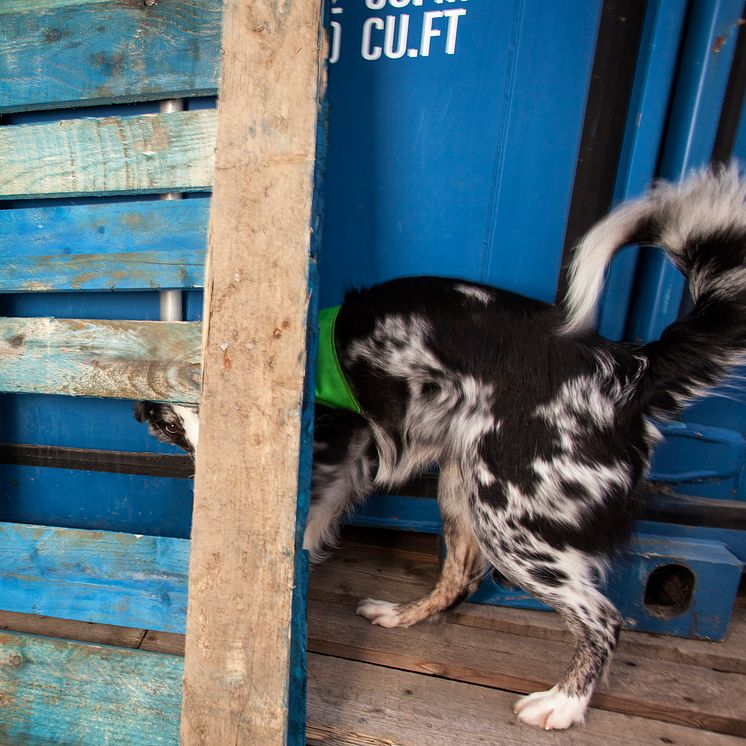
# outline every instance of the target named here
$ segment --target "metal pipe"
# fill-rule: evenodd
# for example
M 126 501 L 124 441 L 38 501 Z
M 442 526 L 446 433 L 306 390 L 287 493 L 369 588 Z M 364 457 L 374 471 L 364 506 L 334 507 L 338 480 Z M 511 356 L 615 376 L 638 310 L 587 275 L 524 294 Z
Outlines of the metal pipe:
M 160 290 L 160 319 L 164 321 L 181 321 L 183 318 L 183 294 L 182 290 L 176 289 Z M 167 113 L 179 112 L 184 110 L 184 103 L 183 99 L 171 99 L 160 102 L 160 113 Z M 160 195 L 160 199 L 167 200 L 174 200 L 181 199 L 183 195 L 177 192 L 170 192 Z

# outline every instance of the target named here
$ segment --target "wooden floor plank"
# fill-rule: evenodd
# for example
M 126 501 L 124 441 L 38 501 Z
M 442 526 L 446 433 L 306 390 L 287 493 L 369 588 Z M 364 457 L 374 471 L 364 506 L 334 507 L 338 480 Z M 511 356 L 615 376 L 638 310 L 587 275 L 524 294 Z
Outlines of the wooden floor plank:
M 310 654 L 308 664 L 309 688 L 308 711 L 308 745 L 313 746 L 436 746 L 542 746 L 546 744 L 557 746 L 628 746 L 636 744 L 675 744 L 679 746 L 720 746 L 739 743 L 740 739 L 725 735 L 701 732 L 690 728 L 607 712 L 593 711 L 585 726 L 562 732 L 543 731 L 520 724 L 512 712 L 513 695 L 501 691 L 325 656 Z
M 519 635 L 457 624 L 421 625 L 408 629 L 384 630 L 354 616 L 354 603 L 349 599 L 372 595 L 397 600 L 408 597 L 416 577 L 417 563 L 404 564 L 400 577 L 405 581 L 398 586 L 386 584 L 387 590 L 379 594 L 382 574 L 367 562 L 361 562 L 357 572 L 347 563 L 347 573 L 334 578 L 333 587 L 343 592 L 339 598 L 328 592 L 322 599 L 318 594 L 325 571 L 317 567 L 311 579 L 313 601 L 309 607 L 309 649 L 316 652 L 519 692 L 526 692 L 549 687 L 559 678 L 572 652 L 569 642 L 547 639 L 539 641 Z M 746 699 L 746 677 L 701 666 L 664 660 L 645 651 L 639 656 L 623 650 L 615 658 L 609 689 L 595 697 L 594 704 L 602 708 L 746 737 L 746 713 L 742 704 Z
M 356 542 L 346 544 L 324 563 L 312 569 L 310 595 L 318 601 L 331 597 L 346 598 L 352 604 L 365 596 L 397 601 L 404 601 L 428 591 L 437 579 L 438 567 L 432 560 L 418 551 L 409 552 L 400 548 L 394 552 Z M 703 666 L 727 672 L 746 674 L 746 608 L 735 607 L 727 638 L 722 642 L 692 640 L 623 630 L 618 653 L 652 656 L 658 659 Z M 556 614 L 527 610 L 467 603 L 448 615 L 449 623 L 507 632 L 533 638 L 569 642 L 571 638 L 567 629 Z

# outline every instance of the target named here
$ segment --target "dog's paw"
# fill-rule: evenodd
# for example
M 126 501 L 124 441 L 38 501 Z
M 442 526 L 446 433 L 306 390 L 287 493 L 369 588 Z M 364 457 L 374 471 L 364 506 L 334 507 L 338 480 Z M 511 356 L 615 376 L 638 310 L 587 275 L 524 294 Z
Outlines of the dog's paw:
M 401 625 L 401 619 L 399 613 L 399 605 L 390 602 L 372 599 L 364 599 L 358 605 L 355 613 L 370 621 L 372 624 L 381 626 L 387 628 L 393 628 Z
M 574 724 L 583 722 L 587 706 L 588 698 L 570 696 L 562 692 L 555 686 L 551 690 L 532 693 L 518 700 L 514 707 L 514 711 L 520 720 L 528 724 L 537 726 L 547 730 L 555 730 L 566 729 Z

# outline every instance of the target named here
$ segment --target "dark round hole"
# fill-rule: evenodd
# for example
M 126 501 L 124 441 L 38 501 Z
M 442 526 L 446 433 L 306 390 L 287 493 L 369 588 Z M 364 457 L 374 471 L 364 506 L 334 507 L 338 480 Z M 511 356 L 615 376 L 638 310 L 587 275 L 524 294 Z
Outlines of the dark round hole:
M 688 609 L 691 602 L 695 584 L 695 575 L 687 566 L 672 564 L 657 567 L 648 577 L 644 598 L 644 604 L 649 613 L 657 618 L 670 619 L 682 614 Z

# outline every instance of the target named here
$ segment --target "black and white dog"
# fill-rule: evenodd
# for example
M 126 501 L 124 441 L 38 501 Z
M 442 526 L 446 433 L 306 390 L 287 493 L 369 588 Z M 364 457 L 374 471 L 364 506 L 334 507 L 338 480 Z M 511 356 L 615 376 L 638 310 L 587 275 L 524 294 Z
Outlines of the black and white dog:
M 401 605 L 369 598 L 361 602 L 356 613 L 383 627 L 409 626 L 444 611 L 470 595 L 486 568 L 493 568 L 558 611 L 576 638 L 575 652 L 566 673 L 552 689 L 523 697 L 514 708 L 521 720 L 548 729 L 562 729 L 582 721 L 594 688 L 609 662 L 622 624 L 618 611 L 596 588 L 616 545 L 627 536 L 657 433 L 649 418 L 670 418 L 688 401 L 722 379 L 746 347 L 746 183 L 734 169 L 698 173 L 680 185 L 659 184 L 643 198 L 619 206 L 587 234 L 574 255 L 565 305 L 556 307 L 488 287 L 459 280 L 430 277 L 400 279 L 347 294 L 336 322 L 335 340 L 339 359 L 363 413 L 325 409 L 317 412 L 312 503 L 304 543 L 317 559 L 334 539 L 342 515 L 374 490 L 392 490 L 433 464 L 440 465 L 439 501 L 447 552 L 438 584 L 430 594 Z M 694 305 L 690 312 L 667 328 L 659 341 L 644 345 L 609 343 L 590 330 L 606 267 L 617 249 L 631 243 L 661 246 L 687 278 Z M 194 452 L 199 427 L 196 410 L 145 403 L 138 405 L 137 419 L 147 420 L 154 435 Z

